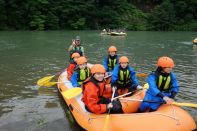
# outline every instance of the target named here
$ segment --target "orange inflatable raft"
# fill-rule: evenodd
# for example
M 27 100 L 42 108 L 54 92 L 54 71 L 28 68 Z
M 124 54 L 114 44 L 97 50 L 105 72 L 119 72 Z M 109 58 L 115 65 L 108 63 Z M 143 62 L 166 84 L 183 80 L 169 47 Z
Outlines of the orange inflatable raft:
M 121 100 L 121 101 L 123 108 L 124 114 L 110 114 L 107 129 L 109 131 L 144 131 L 190 131 L 196 129 L 196 125 L 195 122 L 191 116 L 186 111 L 179 107 L 171 105 L 162 105 L 158 110 L 154 112 L 140 113 L 133 113 L 131 112 L 136 112 L 141 102 L 133 101 Z M 81 100 L 82 95 L 81 94 L 69 100 L 65 98 L 64 99 L 68 106 L 72 114 L 79 125 L 86 130 L 91 131 L 100 131 L 104 130 L 105 120 L 107 114 L 96 115 L 87 111 L 86 110 L 82 101 Z M 73 88 L 72 84 L 68 81 L 67 76 L 67 72 L 63 72 L 60 76 L 58 80 L 58 88 L 61 94 L 62 94 L 62 92 L 67 90 Z M 145 92 L 144 90 L 137 92 L 132 96 L 128 98 L 140 99 L 143 99 Z

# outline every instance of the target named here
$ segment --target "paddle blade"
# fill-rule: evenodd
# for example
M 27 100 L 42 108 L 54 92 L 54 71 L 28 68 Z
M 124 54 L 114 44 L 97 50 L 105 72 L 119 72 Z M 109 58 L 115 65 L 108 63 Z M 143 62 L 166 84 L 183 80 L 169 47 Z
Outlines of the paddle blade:
M 83 89 L 79 87 L 75 87 L 66 91 L 62 92 L 62 94 L 66 99 L 70 99 L 74 97 L 79 95 L 80 93 L 81 95 L 82 90 Z
M 56 84 L 58 83 L 56 82 L 50 82 L 46 83 L 42 86 L 50 87 L 55 85 Z
M 42 86 L 43 86 L 51 80 L 54 76 L 47 76 L 43 78 L 42 78 L 37 81 L 37 85 Z
M 197 108 L 197 104 L 193 103 L 183 103 L 173 102 L 172 104 L 179 106 L 182 106 L 193 107 Z
M 149 75 L 146 73 L 137 73 L 136 76 L 139 77 L 147 77 Z
M 104 131 L 108 131 L 107 130 L 109 119 L 109 114 L 108 114 L 105 119 L 104 127 Z

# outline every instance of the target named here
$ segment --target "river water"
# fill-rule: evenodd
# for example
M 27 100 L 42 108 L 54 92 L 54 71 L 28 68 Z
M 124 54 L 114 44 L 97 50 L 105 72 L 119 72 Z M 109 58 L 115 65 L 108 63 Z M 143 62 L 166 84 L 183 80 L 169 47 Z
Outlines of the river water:
M 75 123 L 62 98 L 59 94 L 55 86 L 49 88 L 43 87 L 38 87 L 36 84 L 37 80 L 48 75 L 52 75 L 60 71 L 68 65 L 69 54 L 68 54 L 67 49 L 70 44 L 72 39 L 77 35 L 80 35 L 82 44 L 85 49 L 85 53 L 88 57 L 89 63 L 102 63 L 102 59 L 106 56 L 108 47 L 113 44 L 118 47 L 118 54 L 128 56 L 130 60 L 130 63 L 138 73 L 149 73 L 156 68 L 156 60 L 161 56 L 166 55 L 172 57 L 176 63 L 174 70 L 177 76 L 178 81 L 180 85 L 180 91 L 176 98 L 177 101 L 184 102 L 197 103 L 197 45 L 193 45 L 192 40 L 197 36 L 197 32 L 126 32 L 129 34 L 125 37 L 121 36 L 103 36 L 99 35 L 99 31 L 51 31 L 41 32 L 19 31 L 2 31 L 0 34 L 0 111 L 0 130 L 7 131 L 37 131 L 42 130 L 51 131 L 56 130 L 61 131 L 65 130 L 76 131 L 81 130 L 79 126 Z M 197 109 L 193 108 L 184 107 L 193 117 L 197 122 Z M 138 78 L 142 86 L 145 82 L 145 78 Z

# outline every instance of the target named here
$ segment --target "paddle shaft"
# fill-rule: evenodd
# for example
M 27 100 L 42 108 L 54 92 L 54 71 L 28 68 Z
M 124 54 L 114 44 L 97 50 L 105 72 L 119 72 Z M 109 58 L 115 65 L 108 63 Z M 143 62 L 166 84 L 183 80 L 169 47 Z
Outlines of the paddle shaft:
M 176 102 L 172 102 L 172 105 L 180 106 L 184 106 L 189 107 L 197 108 L 197 104 L 195 103 L 188 103 Z M 135 101 L 146 102 L 155 103 L 166 104 L 166 102 L 157 101 L 145 100 L 136 99 L 124 98 L 119 98 L 123 100 Z
M 138 99 L 124 98 L 119 98 L 123 100 L 136 101 L 145 102 L 154 103 L 158 103 L 165 104 L 165 102 L 158 101 L 144 100 Z
M 110 115 L 111 108 L 110 108 L 107 115 L 105 119 L 104 127 L 104 131 L 107 131 L 107 127 L 109 119 L 109 115 Z M 111 97 L 111 102 L 112 102 L 114 97 L 116 88 L 113 90 L 112 99 Z

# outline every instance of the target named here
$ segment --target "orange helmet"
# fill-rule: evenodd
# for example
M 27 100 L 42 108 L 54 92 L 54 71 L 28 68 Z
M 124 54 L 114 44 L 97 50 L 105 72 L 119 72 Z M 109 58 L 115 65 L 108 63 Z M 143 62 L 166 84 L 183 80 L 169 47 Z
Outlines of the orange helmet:
M 120 57 L 119 62 L 120 63 L 129 63 L 129 59 L 125 56 L 121 56 L 123 57 Z
M 86 63 L 87 63 L 87 59 L 83 56 L 81 58 L 80 56 L 77 60 L 77 64 L 80 65 Z
M 169 67 L 173 68 L 174 66 L 174 62 L 171 58 L 164 56 L 162 57 L 160 57 L 157 62 L 157 66 L 164 67 Z
M 118 49 L 114 46 L 110 46 L 108 50 L 110 52 L 116 52 L 117 50 Z
M 104 66 L 100 64 L 96 64 L 92 66 L 91 71 L 92 74 L 99 73 L 105 73 L 106 72 Z
M 79 58 L 80 56 L 80 54 L 76 52 L 72 54 L 71 58 Z

